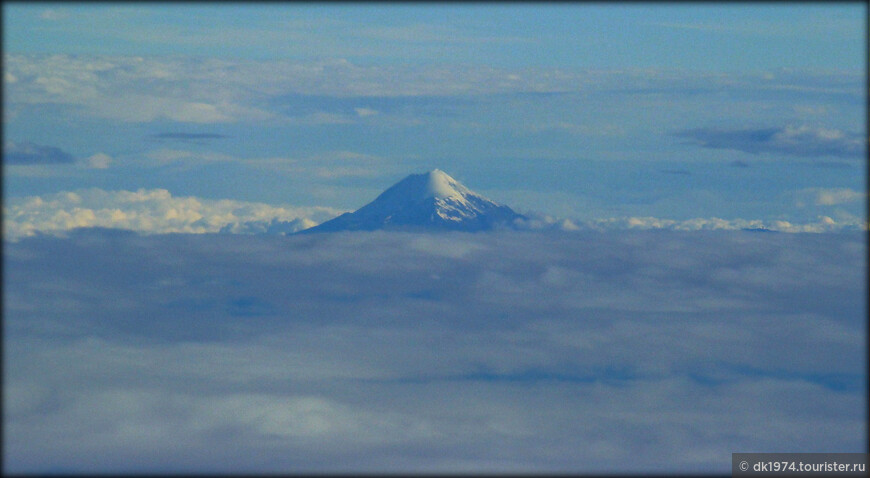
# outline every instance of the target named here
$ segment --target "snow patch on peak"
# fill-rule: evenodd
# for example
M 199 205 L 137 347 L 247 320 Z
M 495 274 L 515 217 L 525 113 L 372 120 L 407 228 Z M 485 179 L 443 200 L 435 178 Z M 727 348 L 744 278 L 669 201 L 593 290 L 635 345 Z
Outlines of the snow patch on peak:
M 466 194 L 470 193 L 470 191 L 444 172 L 438 169 L 434 169 L 427 174 L 426 193 L 427 197 L 433 197 L 437 199 L 450 198 L 461 198 Z

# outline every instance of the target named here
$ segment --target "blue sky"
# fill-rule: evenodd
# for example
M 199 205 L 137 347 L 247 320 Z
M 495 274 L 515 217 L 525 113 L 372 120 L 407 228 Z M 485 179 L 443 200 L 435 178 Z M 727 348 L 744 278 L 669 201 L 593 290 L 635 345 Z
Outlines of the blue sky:
M 174 197 L 240 201 L 264 207 L 322 207 L 337 212 L 356 209 L 405 175 L 439 167 L 474 189 L 521 211 L 588 221 L 639 216 L 678 221 L 702 218 L 802 225 L 830 223 L 852 228 L 864 225 L 866 79 L 864 6 L 859 4 L 734 5 L 714 4 L 301 4 L 8 4 L 4 4 L 5 189 L 9 205 L 21 209 L 26 198 L 94 189 L 109 191 L 167 190 Z M 92 225 L 130 227 L 105 221 Z M 60 226 L 31 224 L 29 230 Z
M 819 5 L 723 4 L 548 4 L 460 5 L 442 4 L 347 5 L 309 4 L 295 5 L 255 4 L 129 5 L 117 4 L 76 5 L 47 3 L 35 5 L 13 5 L 7 9 L 7 49 L 24 53 L 123 54 L 142 55 L 188 55 L 225 58 L 292 59 L 339 57 L 370 64 L 413 62 L 483 64 L 501 67 L 614 68 L 679 68 L 722 71 L 764 71 L 777 67 L 862 69 L 862 7 L 857 4 Z

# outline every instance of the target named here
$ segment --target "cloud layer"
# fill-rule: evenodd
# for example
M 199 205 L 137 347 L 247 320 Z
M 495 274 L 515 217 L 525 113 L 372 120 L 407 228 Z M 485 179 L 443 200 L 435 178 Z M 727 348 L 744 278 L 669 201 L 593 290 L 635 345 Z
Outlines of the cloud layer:
M 866 448 L 866 235 L 862 233 L 816 234 L 756 234 L 740 231 L 658 231 L 420 235 L 395 233 L 337 234 L 297 237 L 224 235 L 138 235 L 96 230 L 73 232 L 68 238 L 36 237 L 5 245 L 4 471 L 151 472 L 459 471 L 728 473 L 733 450 L 795 450 L 859 452 Z
M 324 207 L 275 206 L 262 203 L 230 200 L 216 200 L 193 197 L 175 197 L 166 189 L 142 189 L 135 191 L 106 191 L 96 187 L 47 195 L 7 199 L 3 213 L 4 240 L 13 241 L 37 234 L 63 235 L 74 229 L 91 227 L 123 229 L 145 234 L 182 233 L 290 234 L 328 220 L 345 211 Z M 849 230 L 868 230 L 866 220 L 846 215 L 836 220 L 823 214 L 814 223 L 795 223 L 784 220 L 726 219 L 716 217 L 681 220 L 643 216 L 615 217 L 583 221 L 529 212 L 526 220 L 516 224 L 519 229 L 575 231 L 640 230 L 658 229 L 684 231 L 715 230 L 750 230 L 784 232 L 831 232 Z M 846 188 L 834 189 L 815 188 L 800 191 L 797 195 L 799 205 L 829 206 L 862 200 L 867 195 Z
M 803 232 L 817 233 L 822 232 L 832 232 L 844 230 L 867 230 L 868 224 L 859 218 L 849 217 L 841 221 L 837 221 L 828 216 L 820 216 L 818 221 L 809 223 L 794 223 L 784 220 L 758 220 L 710 218 L 696 218 L 685 220 L 676 220 L 664 218 L 648 217 L 626 217 L 599 219 L 586 222 L 583 225 L 589 228 L 599 230 L 630 229 L 641 230 L 660 229 L 684 231 L 713 230 L 742 230 L 765 231 L 794 233 Z
M 858 101 L 864 98 L 862 75 L 781 71 L 759 75 L 686 74 L 678 71 L 654 70 L 568 71 L 557 69 L 517 69 L 448 65 L 418 66 L 409 65 L 365 66 L 339 58 L 310 61 L 267 61 L 172 57 L 37 55 L 5 54 L 4 59 L 4 85 L 10 105 L 16 108 L 50 105 L 73 106 L 90 116 L 135 123 L 168 120 L 184 123 L 230 123 L 246 121 L 286 121 L 309 124 L 345 123 L 380 117 L 381 106 L 396 108 L 395 99 L 410 98 L 425 100 L 452 98 L 468 99 L 469 95 L 597 93 L 608 95 L 627 95 L 636 102 L 645 102 L 659 95 L 720 94 L 725 90 L 741 99 L 798 95 L 802 104 L 808 100 L 843 98 Z M 561 117 L 526 126 L 539 130 L 576 130 L 581 133 L 608 131 L 625 126 L 576 124 Z M 823 140 L 825 130 L 798 131 L 782 130 L 783 143 Z M 714 144 L 746 140 L 738 131 L 733 139 L 726 132 L 699 130 L 695 134 Z M 384 105 L 374 107 L 368 100 L 374 98 Z M 760 132 L 748 132 L 751 141 Z

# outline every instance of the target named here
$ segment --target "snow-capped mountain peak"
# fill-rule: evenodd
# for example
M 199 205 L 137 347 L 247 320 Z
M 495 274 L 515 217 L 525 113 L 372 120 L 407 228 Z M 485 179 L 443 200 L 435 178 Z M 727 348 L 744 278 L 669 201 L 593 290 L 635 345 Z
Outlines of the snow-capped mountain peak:
M 440 229 L 474 231 L 491 229 L 495 227 L 510 226 L 514 220 L 524 218 L 508 207 L 497 203 L 474 192 L 441 170 L 435 169 L 426 173 L 410 175 L 386 190 L 373 201 L 353 213 L 347 213 L 303 232 L 319 232 L 345 230 L 365 230 L 405 228 L 422 229 Z
M 417 201 L 432 198 L 438 199 L 455 198 L 461 198 L 469 194 L 474 195 L 472 191 L 444 172 L 439 169 L 435 169 L 426 173 L 410 175 L 382 193 L 376 200 L 384 200 Z
M 460 198 L 466 194 L 473 193 L 444 172 L 439 169 L 435 169 L 426 174 L 428 178 L 426 192 L 436 198 Z

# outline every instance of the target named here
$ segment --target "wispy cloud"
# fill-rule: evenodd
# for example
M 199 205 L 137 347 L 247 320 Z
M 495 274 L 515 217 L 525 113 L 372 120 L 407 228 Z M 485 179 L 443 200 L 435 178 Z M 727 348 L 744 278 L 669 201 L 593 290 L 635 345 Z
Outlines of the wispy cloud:
M 39 16 L 41 19 L 54 22 L 55 21 L 66 19 L 70 16 L 68 11 L 61 9 L 46 9 L 41 12 Z
M 582 71 L 572 72 L 553 69 L 516 69 L 475 66 L 443 66 L 407 65 L 365 66 L 341 59 L 325 59 L 305 61 L 225 60 L 176 57 L 90 56 L 51 55 L 47 56 L 6 54 L 3 59 L 8 104 L 18 108 L 28 108 L 46 104 L 74 106 L 91 115 L 129 122 L 147 122 L 165 119 L 185 123 L 229 123 L 243 121 L 353 121 L 374 116 L 383 121 L 389 114 L 370 115 L 374 112 L 406 107 L 392 98 L 430 98 L 429 107 L 442 107 L 444 98 L 468 100 L 470 95 L 517 94 L 525 93 L 606 92 L 613 94 L 667 93 L 684 97 L 687 92 L 712 95 L 727 91 L 743 96 L 778 94 L 833 95 L 861 101 L 864 95 L 860 75 L 780 71 L 763 82 L 755 75 L 720 74 L 690 75 L 684 72 L 659 70 Z M 542 123 L 544 128 L 596 129 L 601 126 L 567 121 L 563 118 Z M 382 98 L 381 102 L 366 102 L 364 98 Z
M 816 204 L 828 206 L 866 200 L 868 195 L 867 192 L 862 192 L 856 191 L 846 188 L 836 188 L 834 189 L 821 189 L 817 191 Z
M 381 156 L 346 150 L 332 150 L 299 157 L 240 157 L 213 151 L 197 151 L 186 149 L 163 148 L 145 153 L 144 160 L 138 161 L 137 166 L 162 167 L 169 166 L 182 170 L 193 168 L 204 165 L 220 163 L 233 163 L 256 169 L 323 179 L 346 177 L 375 177 L 402 171 L 399 166 Z
M 69 164 L 75 162 L 75 158 L 70 154 L 57 147 L 40 145 L 29 142 L 17 142 L 8 141 L 4 143 L 2 158 L 5 164 L 16 165 L 62 164 Z
M 476 35 L 467 31 L 463 31 L 450 25 L 439 24 L 415 23 L 395 26 L 381 26 L 367 27 L 350 33 L 351 36 L 363 38 L 394 42 L 400 42 L 406 49 L 408 44 L 417 44 L 426 43 L 434 46 L 443 47 L 443 45 L 457 43 L 478 45 L 492 43 L 508 45 L 522 43 L 538 43 L 536 39 L 530 36 L 506 35 Z
M 183 141 L 190 140 L 200 140 L 221 139 L 228 138 L 228 135 L 213 133 L 199 133 L 177 132 L 164 132 L 148 136 L 156 139 L 179 140 Z
M 87 165 L 92 168 L 97 169 L 106 169 L 111 165 L 113 161 L 112 157 L 104 153 L 97 153 L 87 158 Z
M 731 19 L 727 11 L 723 11 L 717 21 L 703 21 L 647 22 L 646 24 L 668 29 L 687 30 L 717 34 L 734 35 L 757 38 L 768 38 L 773 37 L 790 38 L 821 37 L 833 35 L 842 35 L 856 32 L 855 25 L 855 19 L 847 15 L 819 15 L 797 19 L 775 19 L 743 18 L 739 20 Z
M 801 207 L 808 205 L 823 206 L 833 206 L 868 200 L 868 196 L 867 192 L 857 191 L 847 188 L 807 188 L 797 192 L 798 206 Z
M 687 138 L 701 147 L 716 149 L 732 149 L 754 154 L 766 153 L 805 157 L 830 157 L 857 158 L 866 156 L 867 148 L 867 138 L 863 134 L 846 132 L 836 129 L 803 125 L 781 127 L 742 129 L 699 128 L 677 132 L 677 136 Z

